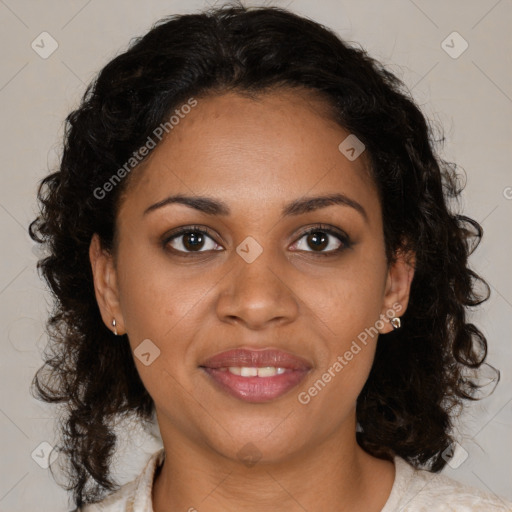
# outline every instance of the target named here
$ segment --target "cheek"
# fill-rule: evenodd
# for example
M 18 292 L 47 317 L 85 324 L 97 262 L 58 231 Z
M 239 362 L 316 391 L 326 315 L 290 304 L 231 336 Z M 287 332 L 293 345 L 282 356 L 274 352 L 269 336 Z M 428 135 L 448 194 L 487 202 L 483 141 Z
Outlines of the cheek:
M 374 326 L 380 315 L 384 298 L 385 266 L 376 264 L 372 266 L 352 265 L 340 271 L 333 272 L 332 276 L 315 286 L 314 298 L 312 302 L 320 316 L 330 328 L 331 333 L 343 343 L 356 337 L 367 328 Z
M 318 350 L 319 364 L 312 378 L 299 390 L 298 401 L 310 408 L 311 415 L 324 418 L 322 427 L 327 432 L 338 427 L 340 422 L 344 420 L 355 406 L 356 401 L 368 377 L 373 363 L 378 336 L 378 332 L 375 324 L 379 320 L 380 306 L 379 296 L 371 286 L 364 287 L 355 283 L 344 282 L 344 286 L 331 284 L 331 292 L 325 302 L 317 302 L 317 312 L 328 327 L 329 336 L 325 337 L 324 350 Z
M 376 303 L 371 307 L 359 297 L 353 297 L 342 306 L 331 313 L 331 329 L 334 334 L 329 337 L 327 351 L 328 356 L 323 360 L 319 368 L 319 372 L 323 381 L 328 383 L 333 382 L 332 388 L 338 388 L 350 401 L 355 399 L 367 378 L 372 365 L 378 338 L 378 330 L 376 324 L 379 318 L 379 310 Z
M 336 400 L 337 393 L 341 393 L 350 402 L 355 400 L 366 380 L 372 365 L 378 337 L 378 330 L 383 327 L 380 317 L 383 302 L 386 265 L 375 262 L 363 265 L 361 261 L 345 268 L 343 273 L 334 274 L 333 278 L 316 287 L 316 293 L 312 301 L 315 306 L 315 315 L 327 328 L 326 349 L 321 358 L 318 373 L 322 381 L 327 384 L 331 390 L 325 398 Z
M 143 384 L 159 408 L 164 408 L 174 424 L 186 428 L 187 422 L 192 423 L 195 416 L 201 417 L 200 411 L 191 406 L 190 397 L 194 395 L 193 381 L 195 373 L 194 346 L 193 342 L 204 327 L 210 311 L 212 287 L 215 281 L 206 279 L 204 272 L 185 271 L 177 266 L 171 273 L 169 265 L 163 265 L 161 261 L 148 264 L 148 260 L 133 253 L 123 266 L 122 297 L 122 310 L 129 341 L 134 357 L 134 361 Z M 169 404 L 169 396 L 173 397 L 172 407 Z
M 193 393 L 193 389 L 189 386 L 190 376 L 187 364 L 190 340 L 194 338 L 195 331 L 200 323 L 196 317 L 206 315 L 204 310 L 205 296 L 211 287 L 199 273 L 195 277 L 177 267 L 170 271 L 172 267 L 148 251 L 137 250 L 134 244 L 119 253 L 118 275 L 121 307 L 130 344 L 138 372 L 145 387 L 157 405 L 168 403 L 169 396 L 173 397 L 173 411 L 185 411 L 189 405 L 186 398 Z M 177 424 L 186 420 L 182 417 L 177 416 L 172 420 Z
M 204 278 L 204 273 L 196 272 L 182 267 L 169 265 L 163 256 L 129 246 L 124 251 L 120 250 L 118 270 L 120 278 L 119 282 L 120 300 L 127 331 L 136 337 L 152 335 L 156 338 L 164 338 L 175 325 L 179 327 L 182 320 L 193 312 L 211 287 Z

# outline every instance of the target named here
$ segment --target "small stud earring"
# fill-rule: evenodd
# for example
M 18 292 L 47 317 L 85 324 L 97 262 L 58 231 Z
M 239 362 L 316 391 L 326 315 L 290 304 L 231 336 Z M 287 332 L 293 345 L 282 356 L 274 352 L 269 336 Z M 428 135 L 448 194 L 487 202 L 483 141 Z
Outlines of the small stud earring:
M 112 325 L 114 330 L 114 334 L 117 336 L 118 334 L 116 326 L 116 322 L 115 317 L 112 321 Z
M 400 328 L 401 326 L 401 319 L 398 317 L 393 317 L 390 322 L 394 330 L 396 330 Z

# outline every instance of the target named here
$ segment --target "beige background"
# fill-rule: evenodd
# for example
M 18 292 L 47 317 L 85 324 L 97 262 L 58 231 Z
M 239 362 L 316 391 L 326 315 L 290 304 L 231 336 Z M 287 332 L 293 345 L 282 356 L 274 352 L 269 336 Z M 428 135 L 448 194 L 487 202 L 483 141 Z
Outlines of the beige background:
M 372 55 L 382 60 L 405 81 L 426 113 L 434 122 L 445 127 L 446 144 L 442 155 L 460 164 L 468 176 L 463 203 L 466 212 L 483 224 L 486 237 L 473 258 L 473 266 L 492 284 L 493 296 L 475 318 L 487 336 L 490 346 L 488 362 L 500 368 L 503 377 L 494 395 L 470 408 L 458 435 L 461 445 L 470 455 L 457 469 L 446 468 L 447 475 L 512 499 L 512 340 L 512 276 L 510 271 L 512 200 L 511 146 L 512 138 L 512 43 L 511 36 L 512 4 L 511 0 L 413 0 L 378 1 L 374 0 L 289 0 L 272 2 L 310 17 L 338 31 L 343 38 L 361 43 Z M 1 369 L 0 431 L 1 435 L 0 512 L 66 511 L 71 509 L 65 492 L 55 484 L 48 469 L 42 469 L 30 455 L 45 452 L 43 442 L 54 444 L 54 409 L 31 398 L 27 391 L 46 341 L 43 331 L 49 298 L 35 270 L 36 252 L 26 230 L 35 213 L 35 194 L 37 183 L 58 162 L 64 117 L 76 105 L 86 85 L 109 60 L 126 47 L 131 37 L 143 34 L 161 15 L 195 11 L 209 4 L 203 1 L 67 0 L 0 0 L 0 40 L 2 59 L 0 85 L 2 186 L 0 190 L 0 222 L 2 242 L 2 263 L 0 267 Z M 127 481 L 137 474 L 149 452 L 157 448 L 160 440 L 138 435 L 121 449 L 118 461 L 119 477 Z M 56 40 L 59 48 L 46 59 L 41 58 L 30 45 L 45 30 Z M 455 30 L 469 45 L 466 51 L 454 59 L 440 45 Z M 456 35 L 447 39 L 453 55 L 459 53 L 465 42 Z

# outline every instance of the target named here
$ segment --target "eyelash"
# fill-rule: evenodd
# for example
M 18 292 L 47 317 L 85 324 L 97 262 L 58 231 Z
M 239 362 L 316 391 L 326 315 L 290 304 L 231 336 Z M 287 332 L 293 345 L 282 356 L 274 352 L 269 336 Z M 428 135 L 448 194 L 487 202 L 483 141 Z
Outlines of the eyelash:
M 315 256 L 325 257 L 334 256 L 339 254 L 346 249 L 350 248 L 353 244 L 347 234 L 342 231 L 321 223 L 302 232 L 296 240 L 295 244 L 307 235 L 318 232 L 333 236 L 338 239 L 341 243 L 339 248 L 325 252 L 309 251 L 303 251 L 299 250 L 298 252 L 304 252 L 313 254 Z M 195 225 L 190 225 L 179 229 L 166 236 L 162 242 L 164 249 L 168 246 L 169 242 L 186 234 L 195 233 L 209 236 L 215 243 L 214 234 L 207 228 Z M 183 257 L 189 257 L 204 253 L 211 252 L 210 250 L 206 251 L 183 251 L 170 248 L 173 253 Z

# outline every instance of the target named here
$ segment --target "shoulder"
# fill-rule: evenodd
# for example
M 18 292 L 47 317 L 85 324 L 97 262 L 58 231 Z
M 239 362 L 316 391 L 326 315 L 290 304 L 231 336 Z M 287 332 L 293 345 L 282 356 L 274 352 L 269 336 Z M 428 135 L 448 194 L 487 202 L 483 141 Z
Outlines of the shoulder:
M 124 485 L 112 494 L 108 496 L 101 501 L 96 503 L 84 505 L 83 507 L 78 508 L 76 512 L 135 512 L 134 506 L 134 502 L 137 492 L 137 481 L 132 481 Z
M 165 454 L 163 447 L 151 455 L 143 470 L 137 478 L 123 485 L 117 490 L 99 502 L 85 505 L 71 512 L 144 512 L 152 510 L 152 489 L 155 470 L 162 464 Z
M 467 485 L 457 481 L 445 475 L 424 470 L 417 470 L 399 457 L 394 457 L 396 471 L 395 482 L 390 496 L 382 512 L 393 512 L 397 510 L 404 512 L 418 512 L 422 511 L 435 512 L 512 512 L 512 503 L 494 494 Z

